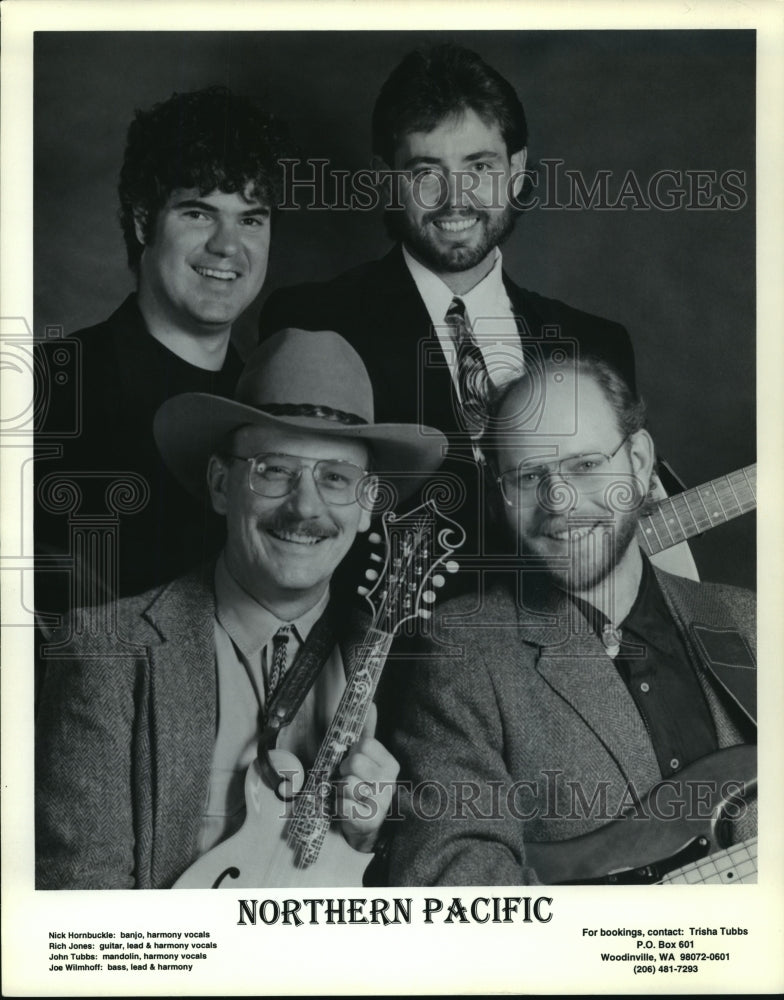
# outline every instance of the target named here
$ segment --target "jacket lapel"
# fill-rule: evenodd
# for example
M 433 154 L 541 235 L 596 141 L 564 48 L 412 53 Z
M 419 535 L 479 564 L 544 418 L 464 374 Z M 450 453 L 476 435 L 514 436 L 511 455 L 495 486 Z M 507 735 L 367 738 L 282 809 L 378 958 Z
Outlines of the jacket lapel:
M 216 682 L 214 656 L 214 599 L 211 585 L 201 573 L 177 579 L 163 591 L 145 615 L 159 634 L 161 642 L 150 648 L 152 757 L 154 763 L 152 875 L 154 885 L 171 884 L 188 865 L 193 857 L 208 785 L 216 727 Z
M 541 330 L 543 319 L 534 307 L 530 298 L 523 289 L 514 283 L 504 271 L 502 279 L 511 304 L 521 338 L 525 340 L 537 335 Z
M 695 667 L 715 724 L 720 748 L 746 741 L 751 733 L 744 734 L 741 727 L 754 729 L 756 715 L 756 665 L 753 654 L 740 630 L 727 627 L 727 614 L 723 604 L 712 596 L 712 591 L 658 570 L 654 567 L 661 589 Z M 721 691 L 726 682 L 727 690 Z M 732 704 L 732 713 L 727 709 Z
M 399 350 L 385 352 L 385 371 L 377 373 L 381 379 L 372 381 L 376 392 L 384 385 L 395 398 L 389 398 L 392 416 L 376 412 L 377 420 L 400 420 L 400 413 L 408 413 L 412 421 L 436 427 L 449 436 L 459 431 L 454 408 L 452 382 L 444 355 L 427 310 L 404 260 L 401 248 L 397 246 L 380 262 L 377 282 L 366 290 L 365 315 L 378 315 L 381 323 L 386 327 L 389 344 L 399 345 Z M 390 359 L 395 367 L 393 372 L 388 371 Z M 401 408 L 401 396 L 406 402 L 405 409 Z M 375 401 L 379 410 L 379 398 Z
M 530 627 L 522 633 L 526 642 L 538 644 L 540 648 L 536 669 L 545 682 L 559 695 L 593 732 L 625 780 L 640 788 L 646 788 L 660 779 L 661 774 L 649 735 L 631 696 L 613 662 L 579 610 L 564 598 L 554 599 L 548 611 L 556 616 L 557 626 Z M 606 773 L 606 757 L 602 756 L 596 763 L 597 773 Z

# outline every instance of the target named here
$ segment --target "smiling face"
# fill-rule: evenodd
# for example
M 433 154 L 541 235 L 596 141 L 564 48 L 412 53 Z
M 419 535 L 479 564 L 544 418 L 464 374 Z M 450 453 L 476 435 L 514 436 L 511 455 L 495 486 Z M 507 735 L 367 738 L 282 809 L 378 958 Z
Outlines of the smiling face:
M 510 233 L 514 223 L 514 212 L 509 202 L 512 192 L 518 192 L 525 163 L 525 150 L 509 154 L 498 124 L 485 122 L 470 108 L 463 112 L 445 119 L 429 132 L 413 132 L 404 136 L 396 149 L 393 166 L 396 170 L 411 171 L 412 181 L 403 186 L 404 211 L 388 211 L 387 219 L 395 234 L 418 260 L 443 279 L 455 292 L 467 291 L 490 270 L 493 260 L 491 252 Z M 456 279 L 461 287 L 453 286 Z
M 139 267 L 139 302 L 148 324 L 195 335 L 225 333 L 259 293 L 266 275 L 270 235 L 270 212 L 267 206 L 239 194 L 216 191 L 203 195 L 194 189 L 175 189 L 156 218 L 153 237 L 144 247 Z M 144 243 L 144 228 L 140 219 L 136 223 L 137 238 Z
M 640 516 L 640 506 L 648 490 L 652 474 L 654 454 L 651 438 L 644 429 L 630 435 L 626 444 L 618 448 L 624 437 L 614 412 L 598 383 L 589 374 L 565 374 L 558 392 L 546 396 L 536 430 L 501 443 L 497 456 L 499 472 L 516 469 L 524 462 L 545 465 L 570 456 L 598 453 L 610 455 L 618 449 L 608 468 L 606 486 L 597 492 L 581 492 L 579 476 L 567 484 L 555 473 L 543 481 L 530 506 L 504 507 L 507 521 L 526 554 L 544 559 L 548 573 L 569 591 L 584 592 L 594 588 L 627 558 Z M 511 391 L 497 417 L 513 429 L 515 412 L 528 412 L 525 379 L 519 388 Z
M 340 506 L 324 503 L 316 487 L 311 472 L 306 468 L 288 496 L 273 498 L 256 495 L 249 488 L 249 466 L 247 462 L 213 456 L 210 462 L 208 477 L 213 506 L 227 520 L 226 565 L 234 579 L 261 604 L 284 620 L 290 620 L 314 606 L 323 594 L 333 573 L 350 548 L 357 533 L 369 528 L 370 514 L 358 501 Z M 366 470 L 368 465 L 368 451 L 361 442 L 349 439 L 247 426 L 238 430 L 233 437 L 230 450 L 233 455 L 249 457 L 264 453 L 281 453 L 299 457 L 306 466 L 323 459 L 349 462 Z

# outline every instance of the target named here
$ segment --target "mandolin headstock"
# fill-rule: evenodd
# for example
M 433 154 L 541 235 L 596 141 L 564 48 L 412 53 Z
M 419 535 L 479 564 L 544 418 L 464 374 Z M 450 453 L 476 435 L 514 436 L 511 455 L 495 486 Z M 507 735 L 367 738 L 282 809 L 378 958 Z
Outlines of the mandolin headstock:
M 436 598 L 435 590 L 445 584 L 443 573 L 455 573 L 458 569 L 458 563 L 449 557 L 465 542 L 465 533 L 461 526 L 441 513 L 432 499 L 406 514 L 384 513 L 382 520 L 384 554 L 371 557 L 377 563 L 365 572 L 370 585 L 358 589 L 370 606 L 373 617 L 373 627 L 390 635 L 396 633 L 404 623 L 416 618 L 430 618 L 432 605 Z

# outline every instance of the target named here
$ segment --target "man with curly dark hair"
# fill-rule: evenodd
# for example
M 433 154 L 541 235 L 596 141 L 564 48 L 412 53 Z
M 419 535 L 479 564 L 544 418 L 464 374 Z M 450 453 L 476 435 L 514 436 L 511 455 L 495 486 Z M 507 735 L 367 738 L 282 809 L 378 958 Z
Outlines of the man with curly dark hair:
M 107 489 L 106 475 L 124 474 L 140 510 L 120 516 L 118 557 L 110 563 L 93 556 L 71 572 L 71 593 L 67 599 L 53 584 L 58 574 L 38 574 L 36 606 L 43 611 L 61 610 L 65 603 L 95 603 L 111 596 L 133 594 L 175 576 L 216 551 L 221 528 L 211 514 L 185 494 L 162 465 L 152 438 L 153 414 L 166 399 L 186 391 L 231 396 L 241 369 L 240 357 L 230 342 L 233 323 L 260 293 L 266 274 L 272 221 L 280 182 L 279 159 L 286 153 L 287 141 L 284 126 L 249 99 L 220 86 L 176 95 L 146 111 L 137 111 L 129 129 L 119 184 L 120 216 L 129 265 L 137 279 L 137 288 L 106 321 L 74 334 L 81 356 L 81 429 L 77 438 L 62 441 L 60 459 L 46 459 L 39 448 L 36 535 L 38 551 L 50 556 L 69 551 L 67 519 L 48 501 L 53 474 L 74 477 L 81 494 Z M 37 429 L 57 439 L 59 412 L 51 408 Z

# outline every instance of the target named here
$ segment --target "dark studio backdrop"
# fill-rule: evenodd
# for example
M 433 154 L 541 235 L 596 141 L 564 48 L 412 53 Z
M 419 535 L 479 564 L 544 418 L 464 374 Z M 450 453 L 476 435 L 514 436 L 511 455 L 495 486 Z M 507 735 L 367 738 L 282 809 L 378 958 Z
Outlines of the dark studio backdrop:
M 552 206 L 525 211 L 504 250 L 505 267 L 521 285 L 626 324 L 635 345 L 639 382 L 649 405 L 650 425 L 659 449 L 690 487 L 755 460 L 755 33 L 750 31 L 435 32 L 339 32 L 157 33 L 37 33 L 35 41 L 35 333 L 41 337 L 49 324 L 71 331 L 104 319 L 133 287 L 117 217 L 116 185 L 128 125 L 136 108 L 147 108 L 173 94 L 217 83 L 256 97 L 287 121 L 303 156 L 329 158 L 333 169 L 355 170 L 369 165 L 371 109 L 381 84 L 403 55 L 418 44 L 453 39 L 475 49 L 516 86 L 529 118 L 529 166 L 539 164 L 537 195 Z M 280 285 L 329 277 L 389 248 L 379 212 L 298 210 L 279 215 L 264 293 L 234 331 L 243 354 L 253 346 L 258 309 L 264 296 Z M 702 577 L 755 587 L 755 516 L 747 515 L 692 542 Z M 620 208 L 571 209 L 565 171 L 579 171 L 589 185 L 600 171 L 608 171 L 608 204 L 617 203 L 630 170 L 635 175 Z M 684 190 L 681 207 L 665 210 L 650 203 L 649 183 L 659 170 L 677 174 L 661 183 L 661 193 Z M 543 184 L 560 159 L 558 187 Z

